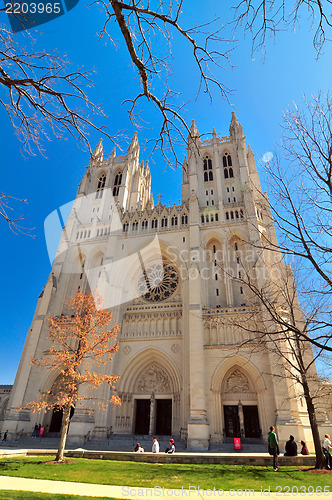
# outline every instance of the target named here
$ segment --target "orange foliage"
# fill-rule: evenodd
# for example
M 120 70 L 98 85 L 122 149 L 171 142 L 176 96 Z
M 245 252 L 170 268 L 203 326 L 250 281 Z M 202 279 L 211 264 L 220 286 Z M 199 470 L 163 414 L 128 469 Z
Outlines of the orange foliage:
M 65 305 L 72 311 L 72 315 L 62 315 L 58 317 L 49 317 L 49 339 L 51 346 L 42 359 L 32 359 L 32 365 L 55 372 L 58 376 L 52 387 L 52 389 L 42 394 L 41 398 L 24 405 L 24 408 L 29 408 L 33 411 L 47 410 L 56 406 L 60 409 L 65 409 L 69 405 L 74 407 L 81 401 L 90 400 L 93 404 L 97 404 L 106 408 L 109 404 L 121 404 L 120 398 L 115 395 L 115 385 L 120 375 L 101 373 L 97 372 L 98 367 L 102 370 L 103 365 L 112 360 L 113 355 L 118 349 L 118 344 L 113 342 L 118 338 L 119 326 L 115 325 L 109 330 L 105 330 L 112 318 L 112 314 L 108 310 L 103 308 L 102 298 L 99 293 L 85 295 L 79 289 L 74 296 Z M 112 390 L 110 398 L 106 400 L 96 400 L 91 394 L 91 389 L 96 389 L 106 382 Z M 79 391 L 80 386 L 84 384 L 88 385 L 89 391 Z

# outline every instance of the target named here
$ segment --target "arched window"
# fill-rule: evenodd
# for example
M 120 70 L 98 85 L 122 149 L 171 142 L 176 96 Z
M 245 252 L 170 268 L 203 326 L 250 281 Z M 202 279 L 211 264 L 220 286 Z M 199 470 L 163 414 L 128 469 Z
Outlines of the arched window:
M 161 219 L 161 227 L 167 227 L 168 223 L 168 219 L 165 217 Z
M 218 214 L 217 212 L 215 215 L 215 220 L 217 223 L 219 219 Z
M 233 211 L 230 212 L 231 218 L 232 219 L 234 219 L 234 215 Z
M 105 186 L 106 180 L 106 175 L 103 173 L 98 180 L 98 182 L 96 194 L 95 198 L 101 198 L 103 194 L 103 191 Z
M 235 211 L 235 216 L 238 220 L 239 217 L 239 215 L 238 211 Z
M 132 230 L 134 231 L 138 230 L 138 221 L 136 221 L 132 223 Z
M 226 220 L 229 220 L 229 214 L 230 213 L 226 212 Z
M 122 181 L 122 173 L 120 172 L 116 174 L 114 182 L 113 192 L 113 196 L 118 196 L 119 192 L 119 189 L 121 185 Z
M 128 232 L 129 224 L 130 223 L 124 223 L 123 226 L 123 232 Z
M 178 217 L 176 216 L 172 216 L 171 221 L 171 225 L 173 226 L 177 226 L 178 224 Z
M 208 156 L 204 158 L 203 162 L 204 178 L 204 182 L 213 181 L 212 161 L 209 157 L 208 157 Z
M 222 158 L 224 171 L 224 178 L 233 178 L 234 176 L 233 168 L 231 168 L 232 166 L 232 159 L 230 155 L 226 152 L 223 156 Z
M 143 220 L 142 223 L 142 229 L 147 229 L 148 227 L 148 220 Z
M 182 215 L 181 219 L 182 225 L 184 225 L 188 223 L 188 215 L 184 214 L 186 215 Z
M 152 224 L 151 225 L 152 229 L 157 229 L 158 225 L 158 221 L 156 218 L 152 220 Z
M 204 215 L 202 215 L 201 218 L 201 222 L 204 223 L 205 219 L 204 220 Z
M 232 166 L 232 159 L 230 155 L 226 152 L 223 156 L 223 164 L 224 168 Z
M 236 241 L 234 247 L 236 252 L 237 250 L 238 252 L 238 244 Z

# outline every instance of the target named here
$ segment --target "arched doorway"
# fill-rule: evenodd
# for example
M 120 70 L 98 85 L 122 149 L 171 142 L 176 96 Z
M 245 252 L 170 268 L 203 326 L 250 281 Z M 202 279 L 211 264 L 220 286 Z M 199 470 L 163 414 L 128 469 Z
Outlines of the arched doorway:
M 252 438 L 259 439 L 262 433 L 259 417 L 257 393 L 251 380 L 248 374 L 238 367 L 235 367 L 226 374 L 222 385 L 221 400 L 223 407 L 223 418 L 224 422 L 223 433 L 226 438 L 231 438 L 238 437 L 252 439 Z
M 56 405 L 53 409 L 50 423 L 48 432 L 51 433 L 59 433 L 61 430 L 63 415 L 63 409 L 59 409 Z M 74 414 L 74 409 L 72 406 L 70 413 L 70 420 Z
M 141 375 L 138 379 L 135 390 L 134 421 L 134 434 L 147 434 L 170 435 L 172 432 L 172 408 L 173 404 L 172 389 L 168 374 L 162 368 L 156 364 L 151 364 Z
M 112 418 L 111 422 L 114 434 L 154 434 L 163 435 L 178 434 L 181 428 L 180 419 L 181 389 L 180 377 L 176 366 L 171 358 L 161 350 L 150 346 L 134 356 L 127 364 L 122 373 L 118 388 L 118 393 L 121 398 L 122 404 L 111 413 Z

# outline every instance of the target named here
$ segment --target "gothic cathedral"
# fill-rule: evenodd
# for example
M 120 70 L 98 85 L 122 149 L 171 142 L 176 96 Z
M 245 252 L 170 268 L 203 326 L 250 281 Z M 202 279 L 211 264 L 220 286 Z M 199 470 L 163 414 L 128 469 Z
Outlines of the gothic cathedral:
M 261 317 L 252 313 L 250 294 L 240 279 L 243 256 L 253 254 L 264 233 L 276 241 L 267 199 L 262 194 L 253 152 L 246 144 L 241 125 L 233 112 L 229 136 L 218 136 L 214 129 L 210 139 L 202 140 L 193 120 L 188 141 L 188 152 L 183 164 L 182 201 L 179 205 L 163 204 L 160 196 L 155 206 L 151 193 L 150 167 L 139 160 L 139 144 L 135 133 L 125 156 L 104 157 L 101 140 L 87 167 L 61 238 L 51 274 L 39 298 L 32 324 L 29 330 L 2 428 L 14 433 L 24 428 L 29 434 L 37 421 L 48 427 L 50 433 L 60 431 L 62 414 L 55 409 L 40 415 L 18 408 L 51 388 L 59 373 L 42 373 L 29 363 L 32 357 L 42 357 L 49 346 L 47 317 L 67 314 L 65 302 L 79 288 L 86 292 L 98 289 L 103 294 L 106 307 L 112 311 L 114 324 L 120 325 L 119 350 L 104 371 L 122 375 L 116 389 L 123 403 L 114 409 L 90 412 L 85 406 L 74 408 L 69 431 L 69 441 L 80 443 L 89 432 L 93 439 L 105 439 L 108 434 L 173 435 L 186 440 L 188 450 L 207 450 L 210 443 L 221 443 L 238 436 L 248 440 L 265 440 L 270 425 L 275 425 L 281 441 L 286 441 L 290 434 L 311 444 L 312 440 L 306 408 L 299 388 L 279 373 L 282 369 L 266 345 L 257 345 L 249 339 Z M 95 398 L 106 399 L 110 389 L 102 386 Z M 246 329 L 241 328 L 239 318 L 249 318 Z

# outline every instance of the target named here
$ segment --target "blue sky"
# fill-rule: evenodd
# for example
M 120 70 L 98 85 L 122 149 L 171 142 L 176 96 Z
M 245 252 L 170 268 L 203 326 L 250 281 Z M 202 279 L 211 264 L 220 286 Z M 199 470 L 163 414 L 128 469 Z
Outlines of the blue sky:
M 0 341 L 1 350 L 0 385 L 13 383 L 24 342 L 32 320 L 37 300 L 51 270 L 44 235 L 44 220 L 52 211 L 73 199 L 90 157 L 88 152 L 78 149 L 76 142 L 70 137 L 62 141 L 55 139 L 45 144 L 45 156 L 22 157 L 20 146 L 4 110 L 0 108 L 2 172 L 1 191 L 16 197 L 28 199 L 28 204 L 16 206 L 17 212 L 24 214 L 26 226 L 33 228 L 34 239 L 23 235 L 14 235 L 1 220 L 1 241 L 2 285 Z M 301 102 L 303 91 L 308 95 L 319 90 L 328 91 L 332 76 L 332 45 L 327 44 L 318 62 L 312 46 L 312 32 L 308 23 L 304 20 L 298 30 L 278 34 L 275 40 L 268 40 L 265 62 L 259 52 L 252 58 L 249 37 L 244 39 L 241 33 L 231 56 L 233 69 L 227 66 L 216 75 L 235 91 L 230 98 L 233 107 L 216 94 L 213 104 L 205 94 L 195 100 L 196 90 L 195 73 L 187 52 L 176 45 L 173 80 L 181 92 L 186 103 L 185 117 L 190 122 L 194 117 L 200 133 L 212 132 L 213 127 L 224 136 L 228 134 L 231 111 L 235 110 L 254 153 L 258 166 L 263 154 L 271 150 L 280 137 L 280 125 L 283 111 L 294 102 Z M 115 33 L 118 43 L 117 48 L 98 39 L 97 34 L 102 25 L 103 16 L 94 5 L 87 9 L 82 1 L 74 9 L 64 16 L 40 27 L 43 35 L 36 35 L 36 48 L 48 50 L 56 48 L 60 53 L 66 52 L 74 67 L 95 68 L 95 87 L 88 91 L 92 100 L 100 103 L 108 116 L 97 120 L 100 125 L 107 125 L 112 133 L 124 128 L 131 137 L 136 129 L 129 124 L 125 106 L 120 106 L 123 100 L 133 95 L 138 86 L 138 81 L 121 43 L 120 36 Z M 181 171 L 167 168 L 160 155 L 156 154 L 150 161 L 154 199 L 161 191 L 163 203 L 177 203 L 181 196 Z M 145 105 L 145 117 L 151 120 L 148 130 L 139 130 L 138 136 L 141 143 L 158 128 L 158 115 Z M 224 15 L 219 1 L 209 0 L 204 13 Z M 200 2 L 192 1 L 187 21 L 201 18 Z M 91 131 L 91 143 L 96 145 L 101 134 Z M 109 154 L 114 146 L 104 139 L 104 147 Z M 148 151 L 141 150 L 141 159 L 148 159 Z M 185 153 L 184 147 L 179 147 L 180 157 Z M 0 20 L 6 21 L 2 12 Z

